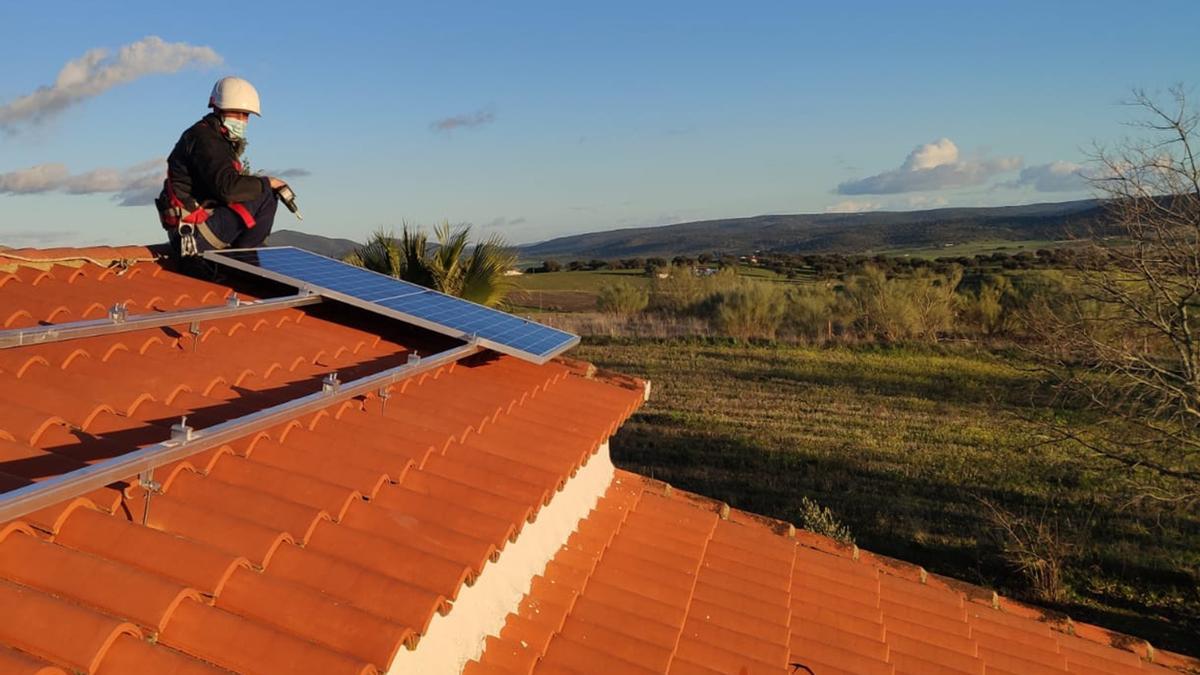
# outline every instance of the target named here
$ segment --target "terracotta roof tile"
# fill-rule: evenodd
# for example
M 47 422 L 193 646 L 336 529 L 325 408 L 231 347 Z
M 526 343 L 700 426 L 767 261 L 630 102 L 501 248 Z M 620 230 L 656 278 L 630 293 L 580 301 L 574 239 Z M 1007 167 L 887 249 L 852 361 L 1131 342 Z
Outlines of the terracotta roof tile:
M 470 358 L 393 385 L 388 398 L 358 397 L 157 469 L 163 491 L 150 497 L 132 480 L 47 508 L 0 529 L 0 672 L 201 673 L 364 673 L 385 671 L 398 653 L 420 646 L 440 616 L 450 620 L 466 586 L 488 575 L 564 489 L 643 400 L 645 383 L 569 361 L 538 366 L 495 355 Z M 824 539 L 619 471 L 602 496 L 570 535 L 466 673 L 672 673 L 786 672 L 789 663 L 804 663 L 818 672 L 1045 672 L 1149 669 L 1141 655 L 1076 638 L 1018 612 L 990 608 L 915 569 L 852 551 Z M 329 371 L 349 380 L 406 362 L 409 352 L 432 353 L 448 341 L 377 317 L 329 304 L 205 322 L 194 337 L 185 325 L 0 351 L 0 489 L 11 489 L 161 441 L 181 415 L 205 427 L 310 393 Z M 0 324 L 15 326 L 102 316 L 115 301 L 127 302 L 132 312 L 223 304 L 231 292 L 248 299 L 277 292 L 249 281 L 229 287 L 185 277 L 148 260 L 154 252 L 134 247 L 77 251 L 0 251 Z M 1153 651 L 1156 660 L 1187 665 L 1183 657 Z
M 0 672 L 9 673 L 13 675 L 67 675 L 65 670 L 25 653 L 6 647 L 0 647 Z
M 490 642 L 478 664 L 489 665 L 488 649 L 507 650 L 519 636 L 524 664 L 531 649 L 540 653 L 534 673 L 579 669 L 590 657 L 612 669 L 638 667 L 661 673 L 782 673 L 799 664 L 823 674 L 1127 672 L 1158 667 L 1134 652 L 1061 633 L 1058 626 L 1036 620 L 1031 613 L 1014 613 L 979 603 L 988 593 L 956 582 L 946 582 L 909 567 L 706 500 L 619 470 L 609 491 L 551 563 L 547 570 L 570 569 L 558 577 L 578 595 L 570 612 L 547 623 L 531 642 L 527 611 L 510 614 L 498 641 Z M 523 609 L 547 601 L 560 608 L 564 591 L 535 585 L 522 603 Z M 618 493 L 632 506 L 626 513 L 609 508 Z M 1156 654 L 1155 658 L 1177 665 L 1190 662 L 1177 655 Z

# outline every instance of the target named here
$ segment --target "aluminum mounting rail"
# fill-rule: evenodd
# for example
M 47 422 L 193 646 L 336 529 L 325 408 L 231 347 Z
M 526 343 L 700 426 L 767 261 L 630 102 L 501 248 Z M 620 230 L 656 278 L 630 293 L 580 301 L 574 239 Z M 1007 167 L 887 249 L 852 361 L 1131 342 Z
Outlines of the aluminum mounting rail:
M 317 392 L 240 417 L 198 430 L 186 426 L 186 417 L 171 429 L 171 439 L 102 462 L 4 493 L 0 493 L 0 524 L 21 517 L 34 511 L 66 501 L 111 484 L 139 477 L 141 485 L 154 492 L 158 485 L 151 474 L 156 467 L 170 463 L 354 397 L 372 392 L 384 393 L 394 383 L 472 355 L 482 348 L 476 343 L 471 342 L 428 356 L 410 355 L 408 363 L 348 382 L 339 382 L 335 373 L 328 374 Z
M 317 304 L 323 301 L 322 295 L 302 293 L 296 295 L 253 301 L 240 301 L 234 293 L 226 304 L 175 311 L 128 315 L 123 304 L 118 304 L 109 310 L 107 318 L 14 329 L 0 330 L 0 349 L 17 347 L 133 331 L 143 329 L 226 318 Z

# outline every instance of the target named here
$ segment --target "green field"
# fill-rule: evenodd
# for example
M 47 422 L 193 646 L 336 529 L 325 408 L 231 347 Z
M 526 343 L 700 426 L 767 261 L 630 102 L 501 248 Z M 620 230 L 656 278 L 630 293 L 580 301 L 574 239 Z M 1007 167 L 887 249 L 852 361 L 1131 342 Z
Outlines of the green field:
M 1050 514 L 1074 548 L 1067 570 L 1069 600 L 1054 607 L 1076 618 L 1146 638 L 1158 647 L 1195 653 L 1200 624 L 1200 518 L 1149 505 L 1126 506 L 1118 482 L 1093 459 L 1069 448 L 1041 445 L 1038 426 L 1021 418 L 1046 412 L 1028 405 L 1040 388 L 1035 377 L 1010 360 L 989 354 L 906 349 L 739 346 L 727 343 L 624 341 L 586 344 L 571 354 L 615 370 L 652 379 L 652 399 L 612 441 L 614 457 L 619 465 L 752 511 L 799 523 L 801 496 L 831 508 L 863 548 L 925 566 L 931 571 L 994 588 L 1011 597 L 1031 600 L 1028 583 L 997 556 L 998 546 L 980 499 L 987 499 L 1019 514 Z
M 568 271 L 525 274 L 516 279 L 516 288 L 520 290 L 535 291 L 598 291 L 601 286 L 612 283 L 625 282 L 648 286 L 650 279 L 643 270 L 605 270 L 590 271 Z
M 1033 252 L 1039 249 L 1051 249 L 1065 246 L 1078 245 L 1078 241 L 1066 240 L 981 240 L 935 247 L 887 249 L 869 253 L 877 253 L 889 256 L 902 256 L 931 259 L 942 257 L 972 257 L 979 254 L 1006 253 L 1010 255 L 1024 251 Z

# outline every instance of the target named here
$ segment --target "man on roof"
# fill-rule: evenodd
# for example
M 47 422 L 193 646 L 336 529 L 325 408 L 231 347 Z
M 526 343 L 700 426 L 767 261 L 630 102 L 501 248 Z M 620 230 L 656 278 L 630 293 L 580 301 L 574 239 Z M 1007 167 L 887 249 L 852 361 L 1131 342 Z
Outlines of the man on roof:
M 228 248 L 251 248 L 261 246 L 270 234 L 277 206 L 277 191 L 287 187 L 285 182 L 277 178 L 250 174 L 240 158 L 246 147 L 246 129 L 250 115 L 261 116 L 258 92 L 247 80 L 237 77 L 226 77 L 219 80 L 212 89 L 208 104 L 212 111 L 184 132 L 167 159 L 167 176 L 162 193 L 155 202 L 174 254 L 186 258 L 208 250 Z

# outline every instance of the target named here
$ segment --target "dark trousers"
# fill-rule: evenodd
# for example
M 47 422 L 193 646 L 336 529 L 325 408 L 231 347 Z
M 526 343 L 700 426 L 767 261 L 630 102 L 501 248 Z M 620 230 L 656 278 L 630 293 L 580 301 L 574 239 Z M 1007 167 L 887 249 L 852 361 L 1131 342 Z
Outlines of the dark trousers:
M 195 239 L 199 252 L 221 248 L 253 248 L 262 246 L 271 232 L 277 208 L 276 193 L 270 189 L 264 177 L 264 189 L 258 199 L 242 203 L 255 220 L 255 227 L 247 228 L 241 217 L 233 210 L 225 205 L 214 209 L 205 224 L 212 234 L 225 245 L 215 246 L 197 230 Z M 180 250 L 179 235 L 172 229 L 168 234 L 170 244 L 177 256 Z

